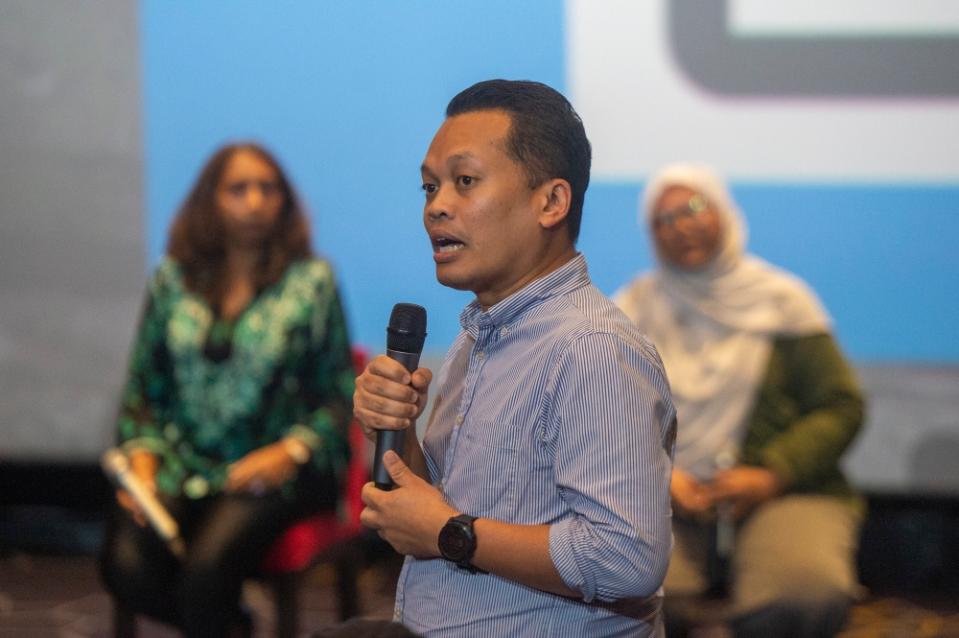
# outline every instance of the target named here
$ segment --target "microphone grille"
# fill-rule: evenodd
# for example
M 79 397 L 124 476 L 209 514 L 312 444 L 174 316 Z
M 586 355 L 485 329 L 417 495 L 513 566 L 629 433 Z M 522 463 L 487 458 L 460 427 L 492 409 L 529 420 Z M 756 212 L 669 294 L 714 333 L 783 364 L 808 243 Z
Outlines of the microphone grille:
M 422 306 L 406 303 L 397 303 L 393 308 L 387 329 L 387 349 L 403 352 L 421 352 L 425 341 L 426 333 L 426 310 Z

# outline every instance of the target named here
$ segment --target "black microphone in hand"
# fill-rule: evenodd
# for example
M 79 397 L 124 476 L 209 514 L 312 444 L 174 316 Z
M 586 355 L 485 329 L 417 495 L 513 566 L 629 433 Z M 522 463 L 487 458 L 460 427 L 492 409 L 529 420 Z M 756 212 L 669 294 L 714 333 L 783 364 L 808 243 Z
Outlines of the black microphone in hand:
M 398 303 L 393 308 L 387 329 L 387 356 L 399 362 L 410 372 L 417 369 L 426 335 L 426 310 L 417 304 Z M 391 490 L 394 484 L 382 461 L 384 453 L 389 449 L 402 456 L 405 430 L 377 430 L 373 475 L 375 486 L 383 490 Z

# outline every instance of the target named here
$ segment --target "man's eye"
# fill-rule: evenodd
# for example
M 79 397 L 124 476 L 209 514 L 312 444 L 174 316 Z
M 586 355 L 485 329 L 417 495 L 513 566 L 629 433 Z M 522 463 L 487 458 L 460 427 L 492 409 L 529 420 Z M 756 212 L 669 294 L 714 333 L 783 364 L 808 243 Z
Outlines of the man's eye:
M 469 186 L 474 183 L 474 179 L 472 176 L 464 175 L 457 178 L 459 183 L 464 186 Z
M 425 193 L 430 194 L 436 192 L 437 188 L 435 184 L 429 183 L 422 184 L 422 188 Z

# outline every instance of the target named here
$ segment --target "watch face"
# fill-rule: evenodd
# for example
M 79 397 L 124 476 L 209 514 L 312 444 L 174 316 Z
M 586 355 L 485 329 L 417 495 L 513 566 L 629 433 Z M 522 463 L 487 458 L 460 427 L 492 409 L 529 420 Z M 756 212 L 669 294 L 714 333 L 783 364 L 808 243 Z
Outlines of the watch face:
M 439 538 L 439 543 L 440 549 L 446 559 L 453 561 L 460 561 L 468 557 L 472 548 L 472 544 L 470 536 L 462 524 L 458 522 L 452 521 L 442 528 Z

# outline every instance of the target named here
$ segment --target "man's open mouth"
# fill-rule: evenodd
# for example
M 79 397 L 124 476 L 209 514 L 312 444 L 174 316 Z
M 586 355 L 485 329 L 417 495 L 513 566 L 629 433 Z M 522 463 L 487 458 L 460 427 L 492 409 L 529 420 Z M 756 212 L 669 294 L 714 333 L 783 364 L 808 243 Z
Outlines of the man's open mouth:
M 465 244 L 456 239 L 440 236 L 432 238 L 432 243 L 435 251 L 441 253 L 449 253 L 457 251 L 464 248 Z

